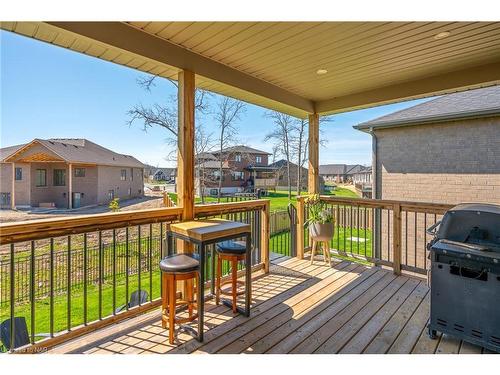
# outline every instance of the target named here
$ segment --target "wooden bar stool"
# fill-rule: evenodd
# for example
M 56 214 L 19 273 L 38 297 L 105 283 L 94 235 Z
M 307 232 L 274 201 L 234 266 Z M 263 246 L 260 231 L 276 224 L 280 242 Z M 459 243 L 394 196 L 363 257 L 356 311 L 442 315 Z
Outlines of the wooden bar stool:
M 180 324 L 193 321 L 198 318 L 198 313 L 193 314 L 193 309 L 198 311 L 198 307 L 201 303 L 201 293 L 197 292 L 203 287 L 200 284 L 200 267 L 198 254 L 175 254 L 165 257 L 160 263 L 160 269 L 162 272 L 162 327 L 166 329 L 168 324 L 170 344 L 174 344 L 175 328 L 175 324 Z M 187 294 L 184 300 L 176 300 L 177 281 L 186 280 L 187 284 Z M 176 308 L 181 305 L 187 305 L 188 313 L 188 318 L 176 318 Z M 185 330 L 193 332 L 194 330 L 189 327 L 181 326 Z M 196 290 L 194 287 L 194 280 L 196 283 Z M 193 298 L 196 291 L 196 300 Z
M 237 305 L 237 297 L 244 294 L 245 290 L 238 291 L 238 286 L 243 286 L 246 284 L 242 281 L 238 280 L 238 262 L 244 260 L 245 260 L 246 244 L 244 241 L 237 241 L 227 240 L 229 241 L 224 241 L 217 244 L 217 260 L 216 283 L 216 304 L 219 305 L 221 299 L 220 294 L 224 295 L 231 296 L 232 302 L 222 300 L 222 303 L 231 308 L 234 314 L 235 313 L 239 312 L 243 314 L 245 313 Z M 222 271 L 222 264 L 223 260 L 229 262 L 231 266 L 231 279 L 221 283 Z M 220 288 L 231 283 L 231 287 L 230 291 L 225 291 Z
M 324 260 L 326 264 L 331 265 L 331 258 L 329 248 L 328 241 L 318 241 L 312 240 L 311 255 L 310 263 L 313 264 L 314 260 L 314 257 L 317 251 L 317 247 L 321 244 L 323 245 L 323 252 Z

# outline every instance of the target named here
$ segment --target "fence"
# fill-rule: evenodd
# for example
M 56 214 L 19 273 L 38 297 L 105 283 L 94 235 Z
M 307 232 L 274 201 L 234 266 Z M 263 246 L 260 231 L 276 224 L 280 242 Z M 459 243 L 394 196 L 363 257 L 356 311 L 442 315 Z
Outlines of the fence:
M 24 317 L 27 323 L 31 342 L 35 347 L 40 340 L 42 332 L 47 334 L 52 345 L 95 328 L 131 316 L 160 305 L 161 280 L 158 262 L 166 253 L 164 240 L 168 225 L 179 220 L 182 208 L 166 208 L 93 215 L 64 219 L 44 219 L 18 225 L 14 223 L 1 224 L 0 243 L 9 249 L 2 262 L 0 285 L 0 322 L 12 317 Z M 248 223 L 252 232 L 252 267 L 268 269 L 269 202 L 261 200 L 254 201 L 195 206 L 196 218 L 223 217 Z M 130 309 L 128 303 L 131 292 L 143 289 L 148 295 L 148 301 Z M 208 269 L 213 253 L 209 253 L 206 264 Z M 207 268 L 206 281 L 212 276 Z
M 452 207 L 451 205 L 427 203 L 382 200 L 346 198 L 322 196 L 321 200 L 326 203 L 333 215 L 336 223 L 334 236 L 330 243 L 331 249 L 339 255 L 363 259 L 375 263 L 393 267 L 396 273 L 403 271 L 426 274 L 429 266 L 428 253 L 426 246 L 429 240 L 426 229 L 440 220 L 445 212 Z M 305 224 L 308 218 L 308 206 L 303 198 L 298 198 L 297 247 L 298 256 L 303 257 L 304 251 L 310 250 L 311 240 Z

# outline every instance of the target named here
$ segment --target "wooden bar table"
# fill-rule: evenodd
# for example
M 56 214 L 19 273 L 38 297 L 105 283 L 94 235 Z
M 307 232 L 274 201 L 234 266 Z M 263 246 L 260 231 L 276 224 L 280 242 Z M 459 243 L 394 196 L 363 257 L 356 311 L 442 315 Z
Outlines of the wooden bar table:
M 251 228 L 249 224 L 221 219 L 209 219 L 188 221 L 172 224 L 167 232 L 167 246 L 169 256 L 172 252 L 174 238 L 186 241 L 197 246 L 200 259 L 200 284 L 204 285 L 206 256 L 207 245 L 213 244 L 227 240 L 244 237 L 246 242 L 245 263 L 245 316 L 250 317 L 251 289 Z M 204 287 L 200 287 L 198 291 L 201 295 L 198 305 L 198 340 L 203 342 L 204 308 Z M 215 279 L 215 250 L 212 255 L 212 271 L 211 294 L 214 295 Z

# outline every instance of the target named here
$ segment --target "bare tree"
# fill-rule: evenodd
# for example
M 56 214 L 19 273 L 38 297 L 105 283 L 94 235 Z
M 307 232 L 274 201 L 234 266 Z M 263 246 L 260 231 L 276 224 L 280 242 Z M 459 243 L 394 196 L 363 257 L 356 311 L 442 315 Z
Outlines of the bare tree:
M 293 153 L 297 155 L 296 159 L 297 161 L 297 195 L 301 195 L 301 190 L 302 170 L 308 160 L 309 141 L 308 122 L 306 119 L 297 119 L 294 125 L 294 129 L 290 147 Z M 322 125 L 332 121 L 332 117 L 320 117 L 319 120 L 320 131 L 320 146 L 325 146 L 328 141 L 321 136 L 323 132 Z
M 220 203 L 223 175 L 223 166 L 225 161 L 223 154 L 224 149 L 235 142 L 237 131 L 236 123 L 240 120 L 241 116 L 246 109 L 245 103 L 238 100 L 227 97 L 222 97 L 218 102 L 214 118 L 217 123 L 219 130 L 218 140 L 219 152 L 219 176 L 218 203 Z
M 203 155 L 209 153 L 213 150 L 216 145 L 216 143 L 212 133 L 207 132 L 204 126 L 200 124 L 196 127 L 195 134 L 195 150 L 196 156 Z M 198 179 L 201 202 L 205 204 L 205 188 L 208 182 L 212 176 L 207 173 L 206 163 L 202 162 L 204 161 L 195 160 L 196 164 L 197 174 Z
M 127 111 L 128 118 L 127 125 L 131 126 L 137 122 L 141 122 L 144 132 L 150 128 L 155 127 L 160 127 L 167 130 L 167 135 L 166 142 L 173 146 L 177 145 L 178 121 L 178 117 L 177 96 L 173 94 L 169 98 L 167 102 L 160 104 L 156 103 L 150 106 L 145 106 L 142 104 L 137 104 Z M 210 107 L 209 98 L 212 94 L 204 90 L 197 88 L 195 92 L 195 114 L 197 121 L 204 115 L 208 114 Z M 148 92 L 152 92 L 152 88 L 156 87 L 156 82 L 159 77 L 154 75 L 146 75 L 138 78 L 137 83 Z M 177 88 L 178 88 L 177 82 L 171 79 L 166 78 L 167 81 Z M 176 157 L 174 152 L 172 158 Z
M 264 141 L 274 140 L 275 146 L 280 153 L 285 156 L 287 163 L 288 197 L 291 200 L 291 174 L 290 165 L 292 158 L 291 140 L 293 138 L 295 118 L 289 115 L 275 111 L 266 112 L 265 117 L 272 119 L 275 125 L 274 130 L 265 136 Z

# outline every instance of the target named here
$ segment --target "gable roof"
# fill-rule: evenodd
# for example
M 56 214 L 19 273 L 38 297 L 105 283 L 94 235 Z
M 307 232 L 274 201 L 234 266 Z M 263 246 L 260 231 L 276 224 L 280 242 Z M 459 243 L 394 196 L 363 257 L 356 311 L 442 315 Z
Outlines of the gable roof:
M 225 153 L 237 153 L 235 152 L 253 154 L 271 155 L 271 153 L 253 148 L 243 145 L 238 145 L 234 146 L 225 148 L 222 152 Z M 212 153 L 214 154 L 218 154 L 219 152 L 220 151 L 216 151 Z
M 103 147 L 95 143 L 85 139 L 35 139 L 32 141 L 22 145 L 14 146 L 2 149 L 0 153 L 2 157 L 1 161 L 10 161 L 11 158 L 15 160 L 15 156 L 26 150 L 32 145 L 39 144 L 58 156 L 66 162 L 71 163 L 80 163 L 113 166 L 145 168 L 143 164 L 135 158 L 129 155 L 120 154 Z
M 461 92 L 450 94 L 398 111 L 389 114 L 354 126 L 355 129 L 364 130 L 371 128 L 382 128 L 406 126 L 427 123 L 434 123 L 469 118 L 473 118 L 500 115 L 500 85 Z
M 350 174 L 354 173 L 363 168 L 365 168 L 361 165 L 357 164 L 353 165 L 343 164 L 327 164 L 323 165 L 319 165 L 319 174 L 322 175 L 339 175 Z
M 269 167 L 275 168 L 277 169 L 286 168 L 287 166 L 287 161 L 284 159 L 282 159 L 270 164 Z M 290 162 L 290 167 L 295 169 L 299 166 L 296 163 Z M 301 169 L 307 171 L 307 168 L 303 167 Z

